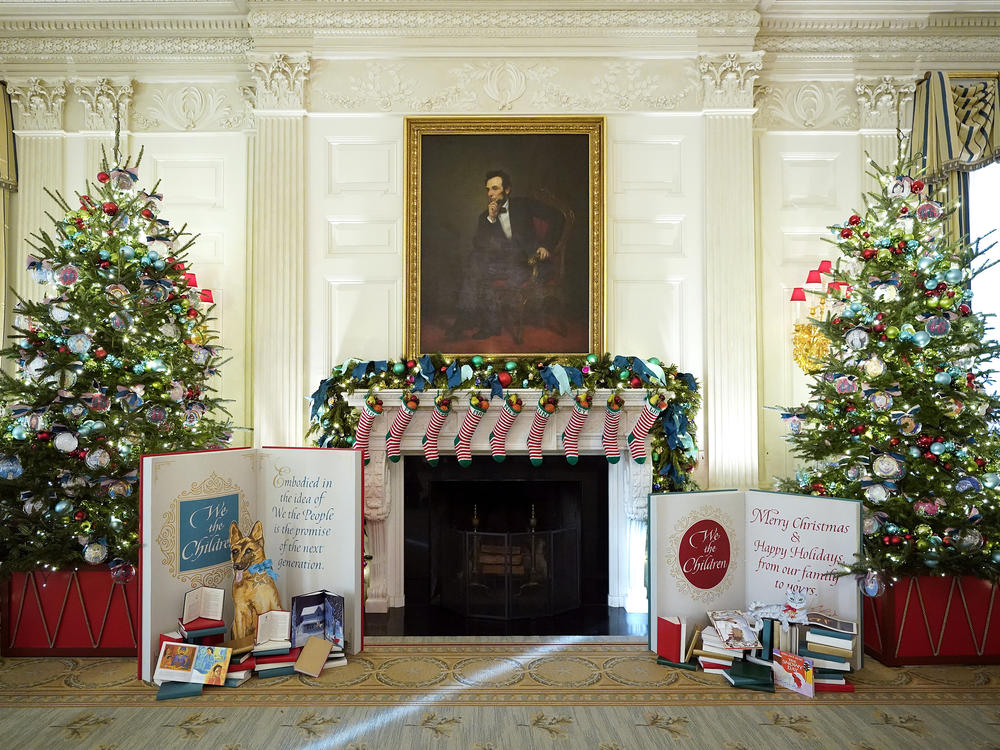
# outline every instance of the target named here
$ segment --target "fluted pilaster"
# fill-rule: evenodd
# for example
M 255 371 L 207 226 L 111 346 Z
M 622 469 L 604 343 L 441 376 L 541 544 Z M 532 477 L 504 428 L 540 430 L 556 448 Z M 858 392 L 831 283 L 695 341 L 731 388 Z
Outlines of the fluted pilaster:
M 74 89 L 84 109 L 84 167 L 86 179 L 93 180 L 100 169 L 105 155 L 110 166 L 114 166 L 115 157 L 114 153 L 116 132 L 118 135 L 118 149 L 124 157 L 130 155 L 130 146 L 128 134 L 129 116 L 133 93 L 132 81 L 128 79 L 117 79 L 101 78 L 94 80 L 74 80 Z
M 762 65 L 762 52 L 742 55 L 702 56 L 698 62 L 704 82 L 705 141 L 706 337 L 705 415 L 710 488 L 758 486 L 758 426 L 759 412 L 757 343 L 756 260 L 754 233 L 753 126 L 753 83 Z
M 253 273 L 250 281 L 253 331 L 253 424 L 256 445 L 302 445 L 304 438 L 306 392 L 304 361 L 305 218 L 304 143 L 304 81 L 309 69 L 308 59 L 276 54 L 267 60 L 254 62 L 250 67 L 257 84 L 256 133 L 251 163 L 253 203 L 249 225 Z
M 881 186 L 868 174 L 867 162 L 869 158 L 881 166 L 889 167 L 894 163 L 899 152 L 899 134 L 908 128 L 908 123 L 904 122 L 906 106 L 913 99 L 914 81 L 885 76 L 881 78 L 858 78 L 856 82 L 860 118 L 861 154 L 864 174 L 862 186 L 865 192 L 881 192 Z
M 55 209 L 52 199 L 44 192 L 44 188 L 59 189 L 63 186 L 63 154 L 64 146 L 63 117 L 66 89 L 65 82 L 32 78 L 21 81 L 11 80 L 8 85 L 13 107 L 18 166 L 18 190 L 11 201 L 12 228 L 6 269 L 9 285 L 19 295 L 27 299 L 39 299 L 45 290 L 34 281 L 26 271 L 26 256 L 32 252 L 27 238 L 40 229 L 52 233 L 51 222 L 45 214 Z

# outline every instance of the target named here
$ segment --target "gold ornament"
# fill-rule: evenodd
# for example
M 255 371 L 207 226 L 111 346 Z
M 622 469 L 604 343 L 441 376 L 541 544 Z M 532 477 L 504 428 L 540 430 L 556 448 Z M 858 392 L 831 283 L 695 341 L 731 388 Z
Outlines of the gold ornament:
M 812 374 L 823 370 L 823 360 L 828 356 L 830 349 L 830 341 L 819 329 L 816 325 L 811 323 L 795 323 L 792 340 L 793 344 L 793 358 L 800 369 L 807 374 Z M 823 320 L 825 313 L 825 296 L 808 311 L 810 319 Z

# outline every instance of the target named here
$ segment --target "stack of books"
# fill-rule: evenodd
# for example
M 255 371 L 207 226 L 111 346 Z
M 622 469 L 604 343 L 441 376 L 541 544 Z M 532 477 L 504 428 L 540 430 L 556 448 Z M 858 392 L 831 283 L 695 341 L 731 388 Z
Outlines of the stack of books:
M 195 696 L 201 694 L 203 685 L 225 685 L 228 667 L 231 657 L 231 650 L 217 646 L 164 642 L 161 647 L 153 677 L 154 683 L 160 686 L 156 700 Z
M 744 660 L 734 660 L 731 667 L 723 672 L 723 677 L 735 687 L 773 693 L 775 689 L 774 682 L 774 672 L 769 664 L 762 664 L 754 661 Z
M 798 654 L 812 660 L 814 666 L 816 688 L 817 692 L 854 692 L 853 684 L 848 682 L 845 675 L 851 672 L 857 645 L 857 623 L 838 619 L 815 613 L 810 613 L 808 625 L 803 626 L 799 634 L 805 637 L 800 642 Z
M 238 687 L 248 681 L 253 674 L 255 665 L 255 659 L 252 651 L 255 639 L 252 635 L 247 637 L 223 642 L 219 646 L 230 648 L 232 653 L 224 687 Z
M 255 664 L 254 671 L 260 679 L 265 679 L 294 674 L 294 667 L 303 648 L 293 648 L 281 653 L 277 653 L 266 655 L 255 655 L 254 660 Z
M 255 660 L 254 670 L 260 678 L 269 678 L 289 675 L 294 673 L 294 665 L 302 648 L 292 648 L 290 636 L 291 632 L 291 613 L 286 610 L 272 610 L 258 615 L 256 639 L 252 652 Z
M 222 618 L 224 595 L 223 589 L 204 586 L 200 586 L 185 593 L 182 614 L 178 621 L 180 634 L 186 642 L 207 645 L 219 644 L 224 640 L 227 627 Z
M 703 671 L 712 674 L 723 674 L 731 668 L 735 661 L 742 659 L 745 652 L 741 649 L 731 649 L 726 646 L 714 627 L 709 626 L 703 629 L 701 633 L 702 644 L 700 649 L 696 648 L 694 652 Z

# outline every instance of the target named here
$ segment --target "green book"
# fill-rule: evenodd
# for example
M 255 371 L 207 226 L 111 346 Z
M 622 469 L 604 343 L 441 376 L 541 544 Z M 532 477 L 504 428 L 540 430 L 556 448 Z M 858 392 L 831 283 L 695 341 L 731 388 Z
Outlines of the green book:
M 263 670 L 257 671 L 256 674 L 259 679 L 264 679 L 295 674 L 293 665 L 286 666 Z
M 769 685 L 773 686 L 774 671 L 769 667 L 744 660 L 735 660 L 726 677 L 731 683 L 738 687 L 748 687 L 752 685 Z
M 693 659 L 687 662 L 677 662 L 668 660 L 658 656 L 657 659 L 657 664 L 667 666 L 683 669 L 691 671 L 695 671 L 698 669 L 699 665 L 696 659 Z
M 156 697 L 156 701 L 178 698 L 201 696 L 203 689 L 203 683 L 198 683 L 176 682 L 166 681 L 161 684 L 158 690 Z

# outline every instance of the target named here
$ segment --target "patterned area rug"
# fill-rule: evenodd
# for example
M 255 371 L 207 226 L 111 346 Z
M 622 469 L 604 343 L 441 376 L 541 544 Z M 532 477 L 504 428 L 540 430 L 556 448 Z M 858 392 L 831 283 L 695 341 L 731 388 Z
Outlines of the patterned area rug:
M 237 689 L 207 688 L 203 697 L 157 702 L 155 688 L 136 679 L 133 659 L 19 658 L 0 660 L 0 747 L 22 750 L 121 750 L 154 747 L 158 750 L 203 746 L 218 750 L 410 750 L 516 750 L 529 749 L 640 750 L 669 747 L 721 750 L 836 748 L 840 750 L 885 750 L 951 747 L 975 750 L 1000 750 L 1000 666 L 887 668 L 870 659 L 854 677 L 855 694 L 824 694 L 812 700 L 784 690 L 773 694 L 733 689 L 721 677 L 658 666 L 643 642 L 540 642 L 516 643 L 378 643 L 316 680 L 302 676 L 251 681 Z

